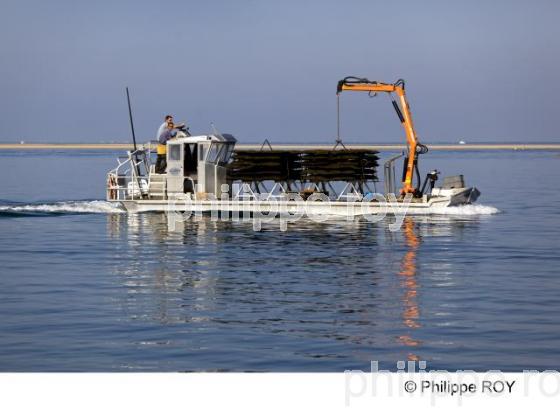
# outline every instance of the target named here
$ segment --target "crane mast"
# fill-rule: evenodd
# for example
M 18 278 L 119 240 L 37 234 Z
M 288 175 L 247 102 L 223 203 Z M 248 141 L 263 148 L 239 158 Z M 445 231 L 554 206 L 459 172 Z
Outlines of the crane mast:
M 419 189 L 413 186 L 413 178 L 415 169 L 419 179 L 419 174 L 417 166 L 417 160 L 418 154 L 427 152 L 427 147 L 419 142 L 414 127 L 410 108 L 406 97 L 404 80 L 400 79 L 393 84 L 383 83 L 375 81 L 371 81 L 366 78 L 347 77 L 337 83 L 337 96 L 343 91 L 358 91 L 372 93 L 382 92 L 387 93 L 391 96 L 393 106 L 405 131 L 408 150 L 408 155 L 406 161 L 402 188 L 400 193 L 405 196 L 407 193 L 418 194 Z M 398 104 L 393 95 L 393 93 L 397 96 Z

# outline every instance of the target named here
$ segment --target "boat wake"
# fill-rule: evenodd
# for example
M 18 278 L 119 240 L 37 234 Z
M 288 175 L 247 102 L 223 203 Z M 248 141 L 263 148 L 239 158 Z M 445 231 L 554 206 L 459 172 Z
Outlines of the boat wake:
M 431 211 L 431 213 L 446 215 L 468 216 L 475 215 L 491 215 L 500 213 L 501 211 L 493 206 L 476 204 L 468 204 L 470 205 L 465 205 L 449 207 L 443 208 L 435 211 Z
M 20 203 L 0 204 L 0 215 L 5 216 L 38 216 L 50 214 L 58 215 L 69 214 L 116 213 L 121 213 L 125 212 L 123 208 L 116 204 L 100 200 L 94 200 L 92 201 L 66 201 L 47 203 Z
M 0 204 L 0 216 L 37 216 L 54 215 L 77 214 L 106 214 L 125 213 L 126 211 L 118 204 L 100 200 L 93 200 L 89 201 L 64 201 L 48 203 L 8 203 Z M 470 205 L 466 205 L 436 209 L 408 209 L 405 214 L 416 215 L 439 215 L 462 216 L 491 215 L 502 212 L 493 206 L 476 204 Z

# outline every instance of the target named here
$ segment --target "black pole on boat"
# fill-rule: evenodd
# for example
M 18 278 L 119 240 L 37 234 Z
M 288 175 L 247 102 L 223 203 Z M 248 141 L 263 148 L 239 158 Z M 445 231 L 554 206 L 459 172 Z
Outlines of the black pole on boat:
M 136 176 L 137 180 L 140 175 L 141 175 L 141 171 L 139 163 L 135 134 L 133 119 L 130 100 L 129 91 L 128 87 L 126 87 L 126 92 L 128 107 L 129 117 L 132 135 L 133 140 L 134 156 L 134 160 L 136 161 L 133 161 L 135 170 L 136 170 Z M 140 183 L 139 180 L 138 183 Z
M 137 150 L 135 134 L 134 126 L 130 100 L 129 91 L 128 87 L 126 87 L 126 91 L 128 107 L 129 117 L 132 135 L 133 141 L 134 151 L 136 151 Z

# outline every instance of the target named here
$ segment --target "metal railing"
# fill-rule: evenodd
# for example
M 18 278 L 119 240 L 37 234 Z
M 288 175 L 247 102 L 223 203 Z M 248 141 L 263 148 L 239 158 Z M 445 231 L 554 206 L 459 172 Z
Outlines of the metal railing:
M 391 193 L 395 193 L 395 167 L 394 162 L 398 159 L 404 156 L 404 152 L 390 158 L 385 162 L 384 167 L 384 183 L 385 195 Z
M 118 163 L 117 167 L 108 172 L 106 182 L 107 184 L 106 197 L 108 201 L 117 201 L 146 198 L 148 194 L 148 184 L 150 169 L 150 154 L 152 151 L 152 143 L 147 143 L 135 151 L 128 152 L 128 157 L 123 161 L 119 158 L 117 159 Z

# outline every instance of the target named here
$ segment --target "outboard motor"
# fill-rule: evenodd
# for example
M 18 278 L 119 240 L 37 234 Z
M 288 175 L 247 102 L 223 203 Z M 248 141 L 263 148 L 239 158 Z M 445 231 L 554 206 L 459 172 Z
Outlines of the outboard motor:
M 430 184 L 430 188 L 429 192 L 431 193 L 434 187 L 440 173 L 439 171 L 435 170 L 433 170 L 427 174 L 422 187 L 421 190 L 421 194 L 424 195 L 427 183 L 429 182 Z

